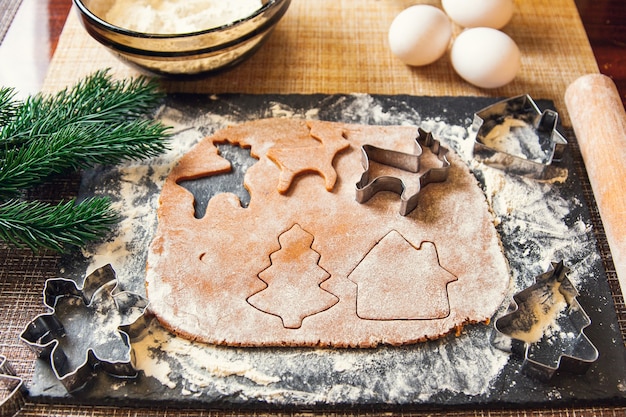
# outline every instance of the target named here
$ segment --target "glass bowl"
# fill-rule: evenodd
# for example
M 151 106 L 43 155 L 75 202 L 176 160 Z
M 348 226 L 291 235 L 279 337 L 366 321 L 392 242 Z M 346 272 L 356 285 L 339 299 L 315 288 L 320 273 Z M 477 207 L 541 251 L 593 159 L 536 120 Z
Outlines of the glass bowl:
M 236 65 L 250 56 L 263 44 L 276 24 L 283 16 L 289 7 L 291 0 L 262 0 L 262 7 L 249 16 L 218 27 L 188 33 L 162 34 L 137 32 L 113 25 L 103 19 L 113 2 L 109 0 L 74 0 L 82 24 L 90 36 L 106 47 L 121 60 L 151 74 L 167 76 L 187 76 L 211 73 L 226 69 Z

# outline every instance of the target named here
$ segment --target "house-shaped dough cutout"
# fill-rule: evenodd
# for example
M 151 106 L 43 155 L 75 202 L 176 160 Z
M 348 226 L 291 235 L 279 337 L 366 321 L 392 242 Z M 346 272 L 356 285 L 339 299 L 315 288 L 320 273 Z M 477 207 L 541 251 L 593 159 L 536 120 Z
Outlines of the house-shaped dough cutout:
M 423 242 L 416 248 L 394 229 L 375 245 L 348 277 L 352 281 L 357 284 L 357 315 L 363 320 L 415 320 L 438 319 L 448 316 L 450 312 L 447 284 L 458 279 L 439 264 L 437 251 L 434 242 Z

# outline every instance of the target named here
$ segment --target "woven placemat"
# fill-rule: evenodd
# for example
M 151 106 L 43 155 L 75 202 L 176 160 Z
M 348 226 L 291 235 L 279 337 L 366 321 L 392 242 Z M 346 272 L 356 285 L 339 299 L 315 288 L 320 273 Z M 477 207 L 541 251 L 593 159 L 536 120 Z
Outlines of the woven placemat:
M 503 30 L 515 40 L 522 52 L 522 64 L 519 74 L 513 82 L 503 87 L 491 90 L 480 89 L 464 82 L 454 71 L 447 55 L 433 64 L 422 67 L 409 67 L 393 56 L 388 46 L 387 35 L 390 23 L 398 13 L 416 2 L 411 0 L 377 1 L 371 0 L 292 0 L 291 6 L 268 40 L 256 54 L 235 68 L 210 77 L 185 80 L 162 80 L 168 92 L 217 94 L 225 93 L 272 94 L 358 93 L 377 94 L 405 94 L 417 96 L 477 96 L 510 97 L 525 93 L 533 97 L 552 100 L 560 111 L 560 117 L 565 125 L 570 125 L 563 97 L 566 87 L 581 75 L 598 72 L 597 64 L 573 0 L 530 0 L 516 1 L 516 12 L 511 21 Z M 109 66 L 117 77 L 136 76 L 139 72 L 115 58 L 107 49 L 89 36 L 79 21 L 77 12 L 73 11 L 69 15 L 43 86 L 45 91 L 56 91 L 74 83 L 86 75 Z M 440 7 L 440 0 L 423 0 L 418 3 Z
M 23 0 L 0 0 L 0 44 L 1 44 L 5 36 L 22 1 Z

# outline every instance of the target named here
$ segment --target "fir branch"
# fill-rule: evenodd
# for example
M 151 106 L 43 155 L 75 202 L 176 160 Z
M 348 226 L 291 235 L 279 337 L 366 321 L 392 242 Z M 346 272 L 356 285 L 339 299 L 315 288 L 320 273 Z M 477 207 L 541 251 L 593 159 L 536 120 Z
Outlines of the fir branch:
M 49 135 L 67 126 L 77 124 L 81 125 L 93 123 L 117 123 L 142 117 L 154 110 L 164 96 L 159 90 L 157 81 L 141 76 L 125 80 L 113 80 L 107 70 L 101 70 L 87 77 L 69 89 L 65 89 L 53 95 L 36 94 L 19 103 L 13 103 L 16 108 L 14 116 L 8 123 L 4 123 L 0 135 L 0 145 L 11 147 L 18 147 L 38 138 Z
M 7 151 L 4 156 L 4 160 L 0 160 L 0 199 L 16 196 L 23 189 L 37 185 L 52 175 L 78 169 L 92 167 L 97 164 L 117 164 L 126 160 L 137 160 L 158 155 L 167 147 L 163 140 L 167 135 L 167 128 L 160 123 L 149 120 L 133 120 L 110 125 L 101 122 L 82 125 L 69 125 L 53 133 L 47 137 L 42 137 L 32 141 L 25 146 Z
M 50 249 L 60 252 L 66 252 L 70 247 L 83 245 L 87 242 L 103 236 L 120 220 L 117 214 L 111 207 L 109 199 L 103 198 L 92 198 L 77 204 L 74 200 L 54 205 L 37 201 L 9 200 L 0 204 L 0 239 L 19 248 L 29 248 L 35 252 L 42 249 Z
M 51 175 L 101 164 L 111 164 L 157 156 L 167 148 L 168 128 L 158 122 L 146 118 L 164 98 L 155 81 L 142 77 L 119 81 L 113 81 L 107 69 L 91 75 L 71 88 L 52 95 L 37 94 L 22 101 L 15 100 L 13 89 L 0 88 L 0 239 L 21 248 L 36 250 L 47 248 L 62 252 L 71 246 L 80 246 L 105 234 L 118 220 L 118 215 L 111 207 L 108 199 L 94 198 L 77 204 L 74 200 L 56 205 L 35 201 L 23 201 L 16 198 L 23 190 L 41 183 Z
M 2 126 L 6 125 L 8 122 L 14 118 L 17 110 L 17 102 L 14 100 L 15 92 L 13 88 L 0 87 L 0 131 L 2 130 Z

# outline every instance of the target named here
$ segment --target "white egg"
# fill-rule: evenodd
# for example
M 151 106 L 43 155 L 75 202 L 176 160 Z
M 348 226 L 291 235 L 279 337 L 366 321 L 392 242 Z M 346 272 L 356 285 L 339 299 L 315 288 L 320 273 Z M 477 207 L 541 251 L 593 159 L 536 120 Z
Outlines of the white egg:
M 430 5 L 415 5 L 404 10 L 397 15 L 389 28 L 388 39 L 391 52 L 407 65 L 420 66 L 431 64 L 444 55 L 448 48 L 452 34 L 452 26 L 450 20 L 442 10 Z
M 470 28 L 460 33 L 455 40 L 451 48 L 450 57 L 454 70 L 464 79 L 470 83 L 482 88 L 495 88 L 500 87 L 512 81 L 518 73 L 521 63 L 520 50 L 514 41 L 506 34 L 498 30 L 490 28 Z
M 510 20 L 514 11 L 514 0 L 442 0 L 442 6 L 445 11 L 452 20 L 461 26 L 468 28 L 479 27 L 489 27 L 499 29 L 505 26 Z

